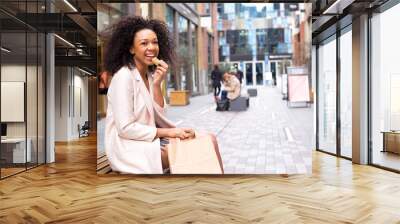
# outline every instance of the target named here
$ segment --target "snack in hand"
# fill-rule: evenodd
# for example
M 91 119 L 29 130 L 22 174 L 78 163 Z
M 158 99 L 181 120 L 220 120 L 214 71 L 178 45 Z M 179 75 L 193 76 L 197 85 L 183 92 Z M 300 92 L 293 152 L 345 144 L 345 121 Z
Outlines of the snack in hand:
M 152 61 L 154 64 L 154 65 L 158 66 L 160 64 L 160 60 L 158 58 L 154 57 L 152 60 Z

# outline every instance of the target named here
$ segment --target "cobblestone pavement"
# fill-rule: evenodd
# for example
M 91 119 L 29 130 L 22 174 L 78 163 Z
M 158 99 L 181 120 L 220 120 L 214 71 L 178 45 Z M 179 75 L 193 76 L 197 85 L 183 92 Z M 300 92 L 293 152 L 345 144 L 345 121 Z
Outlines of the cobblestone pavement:
M 278 88 L 258 86 L 258 96 L 250 98 L 250 106 L 247 111 L 239 112 L 220 112 L 215 110 L 216 106 L 212 94 L 192 97 L 188 106 L 169 106 L 167 110 L 167 117 L 181 127 L 191 127 L 199 131 L 214 133 L 217 138 L 226 174 L 290 174 L 311 172 L 312 150 L 314 146 L 313 107 L 297 108 L 289 108 L 283 100 Z M 103 150 L 104 118 L 98 122 L 98 147 L 100 154 Z
M 288 107 L 286 101 L 282 101 L 282 96 L 277 88 L 271 87 L 258 86 L 258 96 L 250 98 L 250 106 L 248 110 L 243 112 L 220 112 L 215 110 L 216 106 L 214 102 L 211 94 L 207 95 L 194 97 L 190 99 L 190 104 L 186 106 L 170 106 L 167 111 L 167 117 L 174 121 L 181 127 L 192 127 L 200 131 L 214 133 L 217 137 L 220 150 L 224 165 L 225 173 L 234 174 L 246 174 L 250 173 L 261 174 L 280 174 L 287 173 L 289 174 L 311 172 L 311 153 L 313 146 L 313 107 L 298 108 Z

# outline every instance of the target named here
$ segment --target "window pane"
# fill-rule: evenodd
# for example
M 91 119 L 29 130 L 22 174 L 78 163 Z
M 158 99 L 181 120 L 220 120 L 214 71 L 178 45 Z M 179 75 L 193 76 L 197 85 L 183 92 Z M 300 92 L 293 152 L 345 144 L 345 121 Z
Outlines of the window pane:
M 38 112 L 38 102 L 37 98 L 38 98 L 37 92 L 38 90 L 37 86 L 38 82 L 38 69 L 37 65 L 38 61 L 38 36 L 36 32 L 27 32 L 27 54 L 28 58 L 27 65 L 27 80 L 26 84 L 27 92 L 26 97 L 27 109 L 27 137 L 30 150 L 31 154 L 27 153 L 30 158 L 28 160 L 28 168 L 32 167 L 37 165 L 37 151 L 38 145 L 37 138 L 38 118 L 37 120 Z
M 171 37 L 171 39 L 174 39 L 174 11 L 171 7 L 167 6 L 166 9 L 166 23 L 168 27 Z M 167 89 L 168 95 L 170 91 L 178 89 L 177 88 L 176 81 L 174 76 L 175 72 L 174 70 L 173 72 L 173 68 L 172 68 L 168 70 L 167 79 Z
M 351 158 L 352 156 L 352 32 L 350 31 L 340 36 L 340 66 L 341 70 L 340 85 L 340 109 L 341 131 L 341 155 Z
M 319 117 L 319 121 L 318 125 L 319 129 L 319 149 L 332 153 L 336 153 L 336 41 L 332 39 L 332 41 L 320 46 L 318 50 L 319 56 L 318 61 L 319 67 L 318 76 L 319 74 L 318 89 L 319 87 L 318 95 L 319 105 L 318 103 Z
M 197 64 L 197 27 L 192 22 L 190 25 L 191 29 L 192 45 L 192 56 L 191 54 L 192 61 L 191 65 L 193 85 L 193 92 L 198 92 L 199 90 L 199 79 L 197 69 L 198 65 Z
M 38 84 L 38 160 L 38 164 L 42 164 L 45 163 L 45 156 L 46 151 L 45 146 L 45 79 L 45 56 L 46 58 L 45 49 L 45 36 L 43 33 L 39 33 L 38 38 L 38 76 L 37 80 Z
M 181 78 L 180 89 L 186 90 L 190 90 L 190 86 L 188 85 L 189 73 L 190 75 L 189 70 L 190 58 L 186 57 L 189 51 L 188 28 L 188 20 L 185 18 L 179 15 L 178 24 L 179 40 L 178 45 L 179 67 L 179 71 L 178 73 Z

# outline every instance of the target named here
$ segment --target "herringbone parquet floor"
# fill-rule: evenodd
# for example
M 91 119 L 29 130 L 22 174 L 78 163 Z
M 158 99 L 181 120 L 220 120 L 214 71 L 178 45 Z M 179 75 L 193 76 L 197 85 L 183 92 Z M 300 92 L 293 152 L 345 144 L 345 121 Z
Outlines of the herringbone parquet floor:
M 336 158 L 322 153 L 313 152 L 313 174 L 284 176 L 264 175 L 190 176 L 130 176 L 122 175 L 116 176 L 104 175 L 99 177 L 96 173 L 96 140 L 94 136 L 80 141 L 57 145 L 56 163 L 40 167 L 7 179 L 0 181 L 0 223 L 174 223 L 374 223 L 400 223 L 400 175 L 368 166 L 352 165 L 349 161 Z

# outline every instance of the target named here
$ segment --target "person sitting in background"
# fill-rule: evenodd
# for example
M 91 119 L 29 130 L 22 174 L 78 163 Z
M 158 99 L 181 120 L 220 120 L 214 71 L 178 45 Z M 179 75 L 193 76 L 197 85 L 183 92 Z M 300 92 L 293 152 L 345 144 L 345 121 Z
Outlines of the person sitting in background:
M 229 100 L 233 100 L 240 96 L 240 91 L 241 87 L 240 82 L 236 76 L 233 72 L 225 72 L 223 76 L 224 91 L 228 92 L 227 93 L 226 96 Z M 222 95 L 225 95 L 223 92 Z

